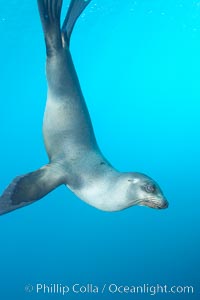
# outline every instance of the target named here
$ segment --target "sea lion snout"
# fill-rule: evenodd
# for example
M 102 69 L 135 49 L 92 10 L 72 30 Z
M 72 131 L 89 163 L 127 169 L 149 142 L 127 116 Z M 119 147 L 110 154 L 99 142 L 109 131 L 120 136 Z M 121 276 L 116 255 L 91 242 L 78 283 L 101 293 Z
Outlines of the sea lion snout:
M 169 204 L 167 200 L 165 198 L 164 201 L 161 207 L 161 209 L 165 209 L 169 207 Z

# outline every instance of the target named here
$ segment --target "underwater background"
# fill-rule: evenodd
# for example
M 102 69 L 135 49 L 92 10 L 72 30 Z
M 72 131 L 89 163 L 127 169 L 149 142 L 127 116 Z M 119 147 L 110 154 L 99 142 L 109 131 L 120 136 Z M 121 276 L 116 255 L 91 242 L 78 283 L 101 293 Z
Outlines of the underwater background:
M 34 204 L 0 217 L 0 300 L 19 299 L 111 299 L 149 299 L 153 297 L 160 299 L 200 299 L 200 175 L 200 115 L 200 1 L 184 0 L 125 0 L 93 0 L 77 24 L 72 36 L 71 47 L 72 54 L 94 127 L 98 143 L 103 153 L 116 168 L 122 171 L 136 171 L 144 173 L 155 179 L 162 188 L 170 204 L 167 210 L 155 210 L 144 207 L 134 207 L 118 213 L 107 213 L 99 211 L 81 201 L 64 186 L 59 188 Z M 34 170 L 48 162 L 43 143 L 42 132 L 42 121 L 46 98 L 45 59 L 45 49 L 36 1 L 16 0 L 5 1 L 0 0 L 0 105 L 1 109 L 0 126 L 0 194 L 14 177 Z M 34 286 L 38 283 L 72 285 L 76 283 L 83 285 L 91 284 L 101 287 L 105 284 L 130 285 L 143 285 L 194 286 L 194 293 L 160 294 L 153 295 L 147 294 L 94 293 L 46 294 L 26 291 L 26 284 Z M 65 1 L 63 7 L 63 18 L 69 2 Z

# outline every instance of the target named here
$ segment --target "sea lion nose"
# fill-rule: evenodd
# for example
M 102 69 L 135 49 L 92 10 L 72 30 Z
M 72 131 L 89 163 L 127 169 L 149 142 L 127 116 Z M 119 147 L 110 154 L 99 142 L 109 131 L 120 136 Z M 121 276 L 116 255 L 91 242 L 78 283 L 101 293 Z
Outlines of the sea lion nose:
M 168 208 L 169 204 L 167 200 L 165 198 L 160 208 L 163 209 L 164 209 Z

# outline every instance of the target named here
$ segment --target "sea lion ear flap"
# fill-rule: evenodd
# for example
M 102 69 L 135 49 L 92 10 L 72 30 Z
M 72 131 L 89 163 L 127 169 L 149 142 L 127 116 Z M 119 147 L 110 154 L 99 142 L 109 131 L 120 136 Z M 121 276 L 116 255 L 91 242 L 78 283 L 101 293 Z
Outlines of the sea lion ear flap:
M 134 178 L 133 181 L 134 185 L 135 184 L 139 182 L 139 179 L 138 178 Z
M 128 180 L 128 181 L 134 184 L 138 183 L 140 181 L 138 180 L 140 179 L 136 178 L 131 179 L 133 178 L 129 179 Z

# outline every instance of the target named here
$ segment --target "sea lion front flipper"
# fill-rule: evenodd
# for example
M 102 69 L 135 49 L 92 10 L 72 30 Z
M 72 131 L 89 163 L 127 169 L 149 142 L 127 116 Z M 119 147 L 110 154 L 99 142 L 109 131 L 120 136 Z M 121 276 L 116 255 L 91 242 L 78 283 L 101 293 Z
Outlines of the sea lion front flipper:
M 69 8 L 67 14 L 63 23 L 62 30 L 62 34 L 64 38 L 64 42 L 68 44 L 69 45 L 71 34 L 75 25 L 76 22 L 79 17 L 84 10 L 91 1 L 92 0 L 71 0 Z
M 34 172 L 29 173 L 25 175 L 19 176 L 14 179 L 6 189 L 0 198 L 0 215 L 7 213 L 14 210 L 30 204 L 40 199 L 57 187 L 63 183 L 62 177 L 60 173 L 56 172 L 55 169 L 51 168 L 51 165 L 47 165 L 39 169 Z

